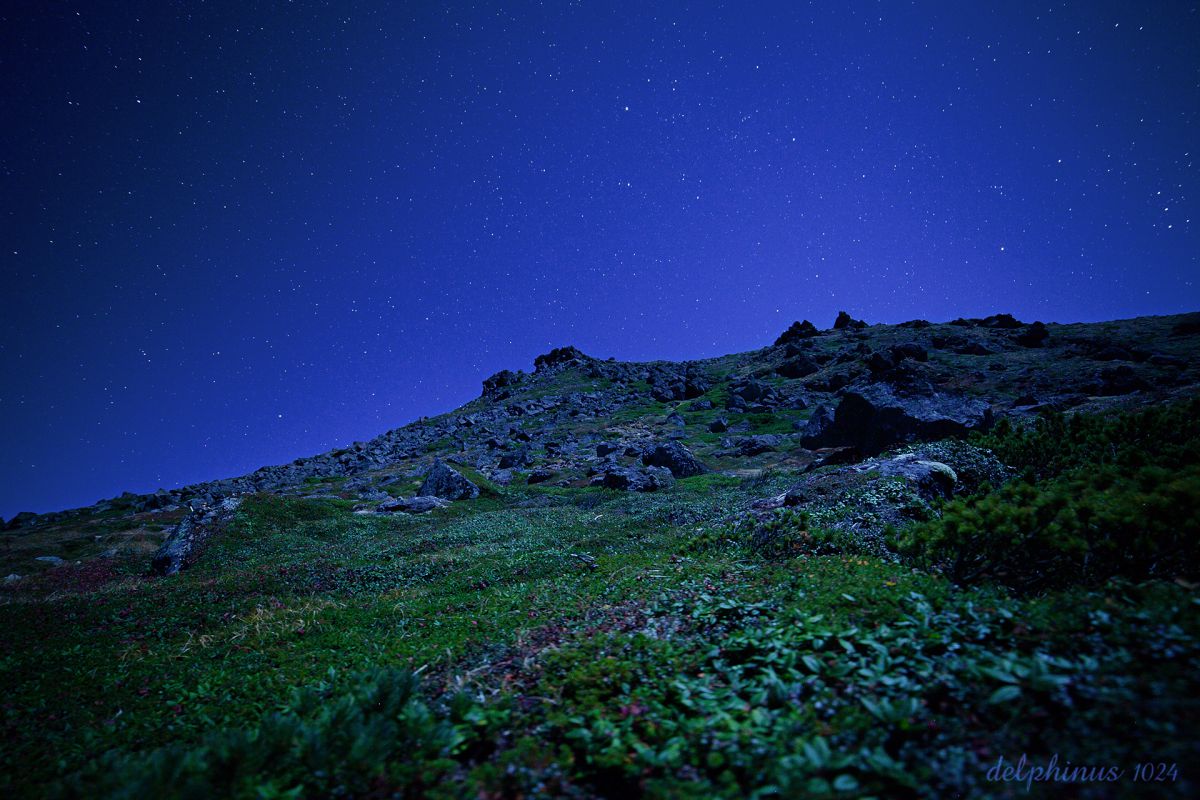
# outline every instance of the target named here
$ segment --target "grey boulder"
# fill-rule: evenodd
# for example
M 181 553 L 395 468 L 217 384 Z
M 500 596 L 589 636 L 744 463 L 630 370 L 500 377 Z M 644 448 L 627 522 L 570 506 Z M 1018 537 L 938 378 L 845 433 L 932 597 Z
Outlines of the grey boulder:
M 591 480 L 590 485 L 625 491 L 650 492 L 670 487 L 674 482 L 672 474 L 668 469 L 661 467 L 646 467 L 641 469 L 632 467 L 611 467 Z
M 396 498 L 382 502 L 376 507 L 379 512 L 401 512 L 413 514 L 425 513 L 450 505 L 447 501 L 435 496 L 418 496 L 405 498 Z
M 447 465 L 439 459 L 435 461 L 426 474 L 425 479 L 417 493 L 417 497 L 436 497 L 448 500 L 460 500 L 476 498 L 479 494 L 479 488 L 460 473 Z
M 696 459 L 694 455 L 682 443 L 672 441 L 652 445 L 642 452 L 642 465 L 649 467 L 664 467 L 676 478 L 684 478 L 709 472 L 709 469 Z
M 213 506 L 199 505 L 178 523 L 152 558 L 151 567 L 154 573 L 164 576 L 176 574 L 195 560 L 204 545 L 230 522 L 241 503 L 241 497 L 230 497 Z
M 867 455 L 878 453 L 894 445 L 916 439 L 933 440 L 964 435 L 973 430 L 985 430 L 993 423 L 993 416 L 990 405 L 980 400 L 937 392 L 902 393 L 888 383 L 876 383 L 845 393 L 835 411 L 832 425 L 805 431 L 805 443 L 807 447 L 854 446 Z

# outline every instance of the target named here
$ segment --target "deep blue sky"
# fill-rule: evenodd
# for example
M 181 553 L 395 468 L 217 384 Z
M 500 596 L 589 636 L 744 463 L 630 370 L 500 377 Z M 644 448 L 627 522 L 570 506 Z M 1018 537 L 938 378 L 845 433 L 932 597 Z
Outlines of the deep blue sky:
M 1197 309 L 1197 116 L 1200 111 L 1200 12 L 1193 3 L 881 3 L 570 4 L 154 3 L 29 3 L 0 15 L 0 515 L 86 504 L 115 494 L 229 476 L 375 435 L 421 415 L 443 412 L 477 395 L 481 379 L 501 368 L 528 368 L 535 354 L 569 342 L 595 355 L 632 359 L 699 357 L 760 347 L 799 317 L 827 326 L 840 308 L 873 322 L 1010 312 L 1027 319 L 1090 320 Z

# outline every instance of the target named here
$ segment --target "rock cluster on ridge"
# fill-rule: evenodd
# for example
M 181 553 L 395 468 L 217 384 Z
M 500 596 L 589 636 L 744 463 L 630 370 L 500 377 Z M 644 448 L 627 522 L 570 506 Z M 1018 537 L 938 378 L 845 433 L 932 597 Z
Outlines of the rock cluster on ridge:
M 624 362 L 593 357 L 575 346 L 562 346 L 535 358 L 533 372 L 504 369 L 484 379 L 481 396 L 450 413 L 414 422 L 371 439 L 239 476 L 144 494 L 127 493 L 82 509 L 44 514 L 20 513 L 5 526 L 10 532 L 77 524 L 100 515 L 130 518 L 132 524 L 162 526 L 176 549 L 163 552 L 167 572 L 191 558 L 188 528 L 228 499 L 261 492 L 298 496 L 333 496 L 353 502 L 365 513 L 437 513 L 443 502 L 463 502 L 479 496 L 483 481 L 501 487 L 517 484 L 570 490 L 596 486 L 632 491 L 669 491 L 673 483 L 713 471 L 740 475 L 768 469 L 802 469 L 857 463 L 909 442 L 963 436 L 1005 417 L 1024 418 L 1049 410 L 1096 410 L 1168 400 L 1200 386 L 1200 314 L 1069 325 L 1024 322 L 1006 313 L 936 324 L 921 319 L 896 325 L 866 325 L 844 313 L 825 331 L 806 321 L 793 324 L 768 347 L 745 353 L 685 362 Z

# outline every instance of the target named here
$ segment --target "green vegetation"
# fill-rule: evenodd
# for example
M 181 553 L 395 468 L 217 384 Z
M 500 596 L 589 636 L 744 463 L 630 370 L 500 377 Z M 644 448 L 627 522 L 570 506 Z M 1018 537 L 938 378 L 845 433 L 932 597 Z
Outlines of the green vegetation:
M 1193 400 L 1175 405 L 1103 417 L 1051 415 L 1024 431 L 1004 427 L 982 440 L 1026 475 L 994 491 L 952 501 L 936 519 L 909 528 L 897 538 L 898 548 L 924 566 L 940 566 L 953 581 L 970 586 L 982 580 L 996 581 L 1022 591 L 1039 591 L 1079 583 L 1095 585 L 1118 575 L 1135 580 L 1195 578 L 1200 558 L 1200 404 Z
M 1200 658 L 1200 617 L 1195 589 L 1200 491 L 1195 403 L 1104 418 L 1050 417 L 1024 431 L 1005 427 L 977 440 L 1025 476 L 1001 484 L 1001 473 L 960 443 L 940 446 L 967 465 L 960 477 L 971 494 L 939 504 L 920 500 L 899 480 L 849 479 L 821 503 L 752 516 L 751 503 L 786 492 L 800 476 L 782 469 L 744 479 L 715 473 L 679 480 L 670 491 L 642 494 L 545 486 L 496 486 L 468 469 L 482 496 L 421 516 L 355 514 L 348 499 L 251 496 L 194 567 L 167 580 L 147 577 L 143 557 L 64 566 L 5 590 L 0 642 L 0 675 L 7 690 L 0 708 L 0 793 L 7 797 L 661 797 L 1005 797 L 1025 789 L 985 777 L 1000 756 L 1123 766 L 1152 761 L 1178 764 L 1179 782 L 1119 784 L 1120 796 L 1185 796 L 1194 789 L 1200 695 L 1193 664 Z M 864 534 L 887 523 L 895 544 Z M 1059 796 L 1062 787 L 1034 785 L 1031 796 Z

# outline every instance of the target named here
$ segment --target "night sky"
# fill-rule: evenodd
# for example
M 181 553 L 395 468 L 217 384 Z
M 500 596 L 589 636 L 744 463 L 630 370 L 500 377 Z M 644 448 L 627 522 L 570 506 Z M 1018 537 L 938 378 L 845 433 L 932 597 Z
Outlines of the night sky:
M 764 346 L 796 318 L 829 326 L 839 308 L 875 323 L 1011 312 L 1024 320 L 1087 321 L 1198 309 L 1197 126 L 1200 109 L 1200 12 L 1193 3 L 961 3 L 489 4 L 32 3 L 0 13 L 0 271 L 0 515 L 84 505 L 112 495 L 236 475 L 359 440 L 472 399 L 484 377 L 502 368 L 530 368 L 534 355 L 570 343 L 593 355 L 632 360 L 697 358 Z

